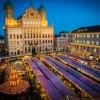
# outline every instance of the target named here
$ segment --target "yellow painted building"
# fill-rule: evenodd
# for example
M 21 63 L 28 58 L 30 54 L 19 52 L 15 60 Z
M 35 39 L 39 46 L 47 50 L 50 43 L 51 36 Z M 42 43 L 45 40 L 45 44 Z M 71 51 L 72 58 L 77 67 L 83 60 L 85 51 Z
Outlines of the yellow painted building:
M 13 5 L 12 5 L 9 0 L 5 5 L 4 7 L 5 17 L 5 32 L 6 42 L 8 49 L 9 54 L 10 56 L 26 54 L 31 54 L 32 52 L 32 48 L 36 48 L 35 49 L 36 52 L 51 51 L 53 50 L 54 35 L 54 31 L 53 26 L 48 26 L 48 20 L 46 18 L 46 9 L 43 4 L 37 9 L 31 6 L 30 4 L 30 7 L 24 11 L 24 13 L 17 19 L 14 18 L 14 12 Z

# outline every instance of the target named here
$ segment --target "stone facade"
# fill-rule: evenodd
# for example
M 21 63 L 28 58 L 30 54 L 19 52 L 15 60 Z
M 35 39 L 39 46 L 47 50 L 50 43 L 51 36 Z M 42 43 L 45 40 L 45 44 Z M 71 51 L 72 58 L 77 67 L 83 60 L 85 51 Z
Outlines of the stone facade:
M 53 40 L 55 40 L 54 45 L 55 49 L 59 51 L 66 50 L 67 50 L 68 46 L 68 33 L 64 32 L 61 32 L 60 35 L 54 37 L 56 38 Z
M 43 52 L 49 50 L 47 51 L 52 51 L 53 49 L 54 32 L 52 31 L 54 31 L 52 26 L 48 26 L 48 20 L 46 18 L 46 10 L 44 6 L 42 5 L 37 9 L 33 8 L 32 5 L 27 9 L 24 12 L 20 17 L 16 20 L 13 15 L 14 12 L 13 7 L 11 3 L 6 3 L 4 7 L 5 11 L 5 31 L 6 35 L 5 33 L 6 41 L 7 45 L 9 54 L 10 56 L 17 55 L 27 54 L 31 54 L 32 50 L 32 48 L 35 48 L 35 51 L 38 52 Z

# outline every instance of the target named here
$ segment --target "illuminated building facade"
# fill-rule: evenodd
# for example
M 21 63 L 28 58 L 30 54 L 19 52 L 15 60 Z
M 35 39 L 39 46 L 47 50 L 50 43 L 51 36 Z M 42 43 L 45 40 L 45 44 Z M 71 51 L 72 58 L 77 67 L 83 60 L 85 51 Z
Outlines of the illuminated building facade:
M 60 32 L 60 35 L 56 36 L 55 35 L 54 41 L 54 45 L 55 49 L 59 51 L 64 50 L 66 50 L 68 45 L 68 33 L 66 32 Z
M 4 7 L 5 15 L 5 33 L 6 41 L 8 49 L 9 55 L 13 56 L 13 55 L 30 54 L 32 52 L 32 48 L 35 48 L 35 51 L 38 52 L 48 51 L 52 51 L 53 49 L 53 40 L 54 36 L 53 31 L 54 31 L 52 26 L 48 26 L 48 20 L 46 18 L 46 10 L 42 3 L 41 6 L 37 9 L 32 7 L 32 5 L 30 5 L 30 7 L 24 11 L 24 13 L 17 19 L 14 18 L 14 10 L 13 6 L 10 2 L 9 0 L 5 5 Z
M 81 56 L 85 56 L 96 55 L 94 56 L 99 55 L 100 55 L 100 26 L 97 26 L 93 27 L 88 27 L 90 28 L 86 27 L 80 28 L 69 35 L 70 39 L 71 39 L 70 42 L 70 48 L 72 53 L 75 53 L 76 51 L 77 56 L 79 54 Z

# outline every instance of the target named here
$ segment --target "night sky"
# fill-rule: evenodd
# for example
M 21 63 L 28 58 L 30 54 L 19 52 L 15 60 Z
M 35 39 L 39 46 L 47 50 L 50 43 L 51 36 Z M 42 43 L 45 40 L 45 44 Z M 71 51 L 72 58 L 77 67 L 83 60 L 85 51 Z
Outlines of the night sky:
M 46 8 L 47 13 L 47 17 L 49 21 L 49 25 L 54 24 L 54 28 L 55 34 L 59 34 L 60 31 L 68 31 L 73 30 L 82 26 L 99 25 L 100 25 L 100 0 L 42 0 L 44 5 Z M 10 0 L 14 6 L 14 11 L 15 11 L 14 15 L 16 19 L 17 18 L 23 13 L 25 9 L 26 9 L 30 6 L 31 2 L 32 4 L 35 8 L 38 8 L 41 4 L 41 0 Z M 4 7 L 3 9 L 4 3 L 8 0 L 0 0 L 0 35 L 4 35 L 3 29 L 4 23 Z

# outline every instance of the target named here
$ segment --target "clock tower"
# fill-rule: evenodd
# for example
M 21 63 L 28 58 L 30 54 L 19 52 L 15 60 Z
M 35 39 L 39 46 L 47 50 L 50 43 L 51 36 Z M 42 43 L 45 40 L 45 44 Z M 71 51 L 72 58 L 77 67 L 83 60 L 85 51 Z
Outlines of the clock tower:
M 9 23 L 11 23 L 11 21 L 14 17 L 14 9 L 12 3 L 11 4 L 10 0 L 9 0 L 5 3 L 4 8 L 4 18 L 5 16 L 4 21 L 6 27 Z
M 44 27 L 48 26 L 48 23 L 46 19 L 46 9 L 42 3 L 38 10 L 39 13 L 42 19 L 42 20 L 41 26 L 45 26 Z
M 9 0 L 5 3 L 4 7 L 4 11 L 5 19 L 6 17 L 13 18 L 14 16 L 14 9 L 12 3 L 11 4 L 10 0 Z

